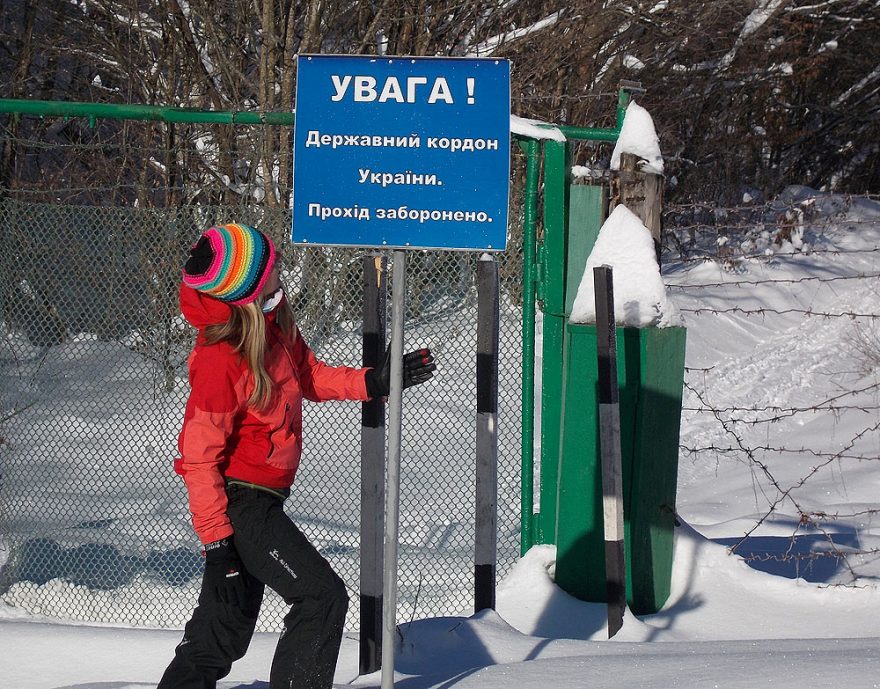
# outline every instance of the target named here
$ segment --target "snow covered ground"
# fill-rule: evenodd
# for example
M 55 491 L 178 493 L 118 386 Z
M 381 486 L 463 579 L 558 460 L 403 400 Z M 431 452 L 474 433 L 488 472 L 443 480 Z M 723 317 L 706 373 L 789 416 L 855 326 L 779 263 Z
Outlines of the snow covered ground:
M 750 689 L 757 687 L 880 688 L 880 557 L 880 532 L 874 520 L 880 494 L 879 365 L 861 343 L 877 341 L 880 287 L 880 202 L 811 196 L 795 189 L 789 194 L 813 218 L 777 239 L 771 228 L 757 226 L 735 238 L 724 237 L 717 243 L 737 242 L 728 260 L 673 262 L 663 267 L 668 294 L 688 326 L 687 382 L 682 423 L 678 506 L 683 525 L 677 530 L 672 595 L 658 615 L 628 618 L 614 641 L 605 640 L 605 606 L 576 601 L 553 585 L 555 548 L 535 546 L 499 585 L 497 612 L 401 623 L 397 671 L 401 689 L 529 688 L 697 688 Z M 143 689 L 154 687 L 180 636 L 180 632 L 61 623 L 4 603 L 0 610 L 0 686 L 18 689 Z M 266 689 L 275 635 L 260 633 L 222 688 Z M 380 676 L 357 677 L 357 636 L 351 631 L 344 642 L 335 682 L 364 687 L 378 687 Z M 732 545 L 749 560 L 728 551 Z
M 664 689 L 671 687 L 740 689 L 812 687 L 866 689 L 880 686 L 880 598 L 875 588 L 825 588 L 756 571 L 685 526 L 678 535 L 673 592 L 669 605 L 660 614 L 639 619 L 628 615 L 623 628 L 613 641 L 605 641 L 605 607 L 575 600 L 553 585 L 551 575 L 555 548 L 541 545 L 528 552 L 499 590 L 498 610 L 469 617 L 427 619 L 401 625 L 401 643 L 397 660 L 396 685 L 404 689 L 503 689 L 515 682 L 518 687 L 574 687 Z M 6 610 L 0 623 L 2 686 L 20 689 L 147 689 L 155 686 L 180 637 L 179 632 L 51 623 Z M 224 689 L 266 689 L 275 634 L 258 633 L 248 653 L 220 686 Z M 358 678 L 358 645 L 354 634 L 346 634 L 335 679 L 337 684 L 370 688 L 380 686 L 380 673 Z

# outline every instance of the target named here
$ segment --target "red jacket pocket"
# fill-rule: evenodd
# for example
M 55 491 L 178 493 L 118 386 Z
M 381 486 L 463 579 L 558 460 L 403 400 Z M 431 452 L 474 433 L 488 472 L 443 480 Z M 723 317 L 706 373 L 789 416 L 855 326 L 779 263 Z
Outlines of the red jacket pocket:
M 301 449 L 301 408 L 297 405 L 288 402 L 284 404 L 280 420 L 270 427 L 269 436 L 270 447 L 265 461 L 271 466 L 286 472 L 294 470 L 298 466 Z

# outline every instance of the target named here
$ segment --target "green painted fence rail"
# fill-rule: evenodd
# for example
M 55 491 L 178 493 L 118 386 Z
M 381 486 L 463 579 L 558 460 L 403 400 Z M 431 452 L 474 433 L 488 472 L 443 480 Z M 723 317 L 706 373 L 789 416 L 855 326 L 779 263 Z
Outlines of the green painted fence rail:
M 0 113 L 45 117 L 81 117 L 93 120 L 98 118 L 128 120 L 160 121 L 172 123 L 227 124 L 252 125 L 273 125 L 292 126 L 294 122 L 294 112 L 262 111 L 218 111 L 189 108 L 132 104 L 109 104 L 78 102 L 15 99 L 0 99 Z

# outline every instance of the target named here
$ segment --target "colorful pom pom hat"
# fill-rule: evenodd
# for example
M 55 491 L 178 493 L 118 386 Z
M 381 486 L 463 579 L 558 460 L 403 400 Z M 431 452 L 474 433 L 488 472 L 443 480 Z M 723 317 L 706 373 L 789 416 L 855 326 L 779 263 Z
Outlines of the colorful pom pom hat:
M 256 301 L 276 261 L 276 251 L 273 242 L 256 228 L 240 224 L 227 224 L 212 227 L 203 233 L 192 247 L 183 271 L 183 282 L 192 288 L 232 305 L 243 305 Z

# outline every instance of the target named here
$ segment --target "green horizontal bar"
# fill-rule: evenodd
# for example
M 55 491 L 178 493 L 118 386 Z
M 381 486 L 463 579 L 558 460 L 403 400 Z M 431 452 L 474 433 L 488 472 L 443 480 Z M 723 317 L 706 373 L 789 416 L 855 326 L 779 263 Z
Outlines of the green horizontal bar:
M 566 125 L 559 125 L 555 127 L 560 130 L 568 139 L 585 140 L 592 140 L 610 142 L 616 142 L 620 134 L 620 129 L 611 129 L 589 128 Z
M 619 137 L 620 129 L 614 129 L 587 128 L 568 125 L 537 125 L 541 128 L 560 130 L 568 139 L 581 140 L 590 140 L 606 142 L 616 142 Z M 533 139 L 527 136 L 518 134 L 513 134 L 514 138 L 519 141 L 528 141 Z
M 0 113 L 10 113 L 33 116 L 78 117 L 92 117 L 99 118 L 212 124 L 275 125 L 293 126 L 294 121 L 294 112 L 217 111 L 161 106 L 89 103 L 77 102 L 12 99 L 0 99 Z
M 293 112 L 215 111 L 163 106 L 137 105 L 15 99 L 0 99 L 0 113 L 47 117 L 81 117 L 213 124 L 272 125 L 293 126 L 295 116 Z M 586 128 L 566 125 L 555 126 L 547 124 L 548 128 L 559 129 L 568 139 L 615 142 L 619 136 L 619 129 Z M 513 135 L 518 140 L 529 140 L 527 136 Z

